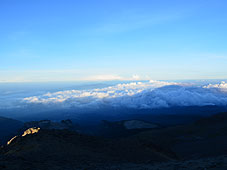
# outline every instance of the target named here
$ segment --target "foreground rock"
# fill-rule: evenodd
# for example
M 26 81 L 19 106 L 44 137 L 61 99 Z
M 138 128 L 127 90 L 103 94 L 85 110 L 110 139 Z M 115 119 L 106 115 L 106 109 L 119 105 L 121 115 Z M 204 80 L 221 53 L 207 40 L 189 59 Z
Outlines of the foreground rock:
M 26 137 L 24 136 L 34 134 L 39 132 L 40 128 L 32 127 L 34 128 L 30 128 L 25 131 L 24 132 L 21 136 L 22 137 Z M 16 136 L 14 137 L 7 142 L 7 145 L 9 145 L 16 142 L 18 140 L 20 140 L 20 136 Z
M 82 169 L 97 170 L 101 169 L 110 170 L 141 170 L 145 169 L 160 170 L 176 170 L 180 169 L 191 170 L 197 169 L 218 170 L 222 170 L 227 168 L 227 156 L 221 156 L 191 160 L 187 160 L 185 161 L 176 159 L 173 153 L 164 150 L 150 143 L 150 145 L 144 141 L 140 143 L 126 139 L 116 141 L 83 135 L 78 134 L 74 132 L 66 130 L 44 130 L 36 128 L 27 131 L 24 136 L 21 136 L 16 140 L 0 150 L 0 169 L 5 170 L 16 170 L 21 169 L 44 170 L 48 169 L 55 170 L 78 170 Z
M 129 163 L 125 164 L 115 164 L 107 166 L 97 168 L 97 169 L 112 170 L 226 170 L 227 168 L 227 155 L 223 155 L 225 156 L 221 156 L 206 158 L 198 159 L 194 160 L 182 161 L 170 161 L 161 163 L 157 163 L 153 164 L 152 163 L 140 164 Z
M 94 169 L 106 169 L 110 170 L 121 169 L 149 169 L 156 170 L 165 169 L 163 170 L 194 169 L 227 169 L 227 113 L 220 113 L 209 118 L 205 118 L 191 124 L 164 128 L 159 127 L 149 128 L 145 128 L 135 121 L 104 122 L 112 129 L 119 129 L 119 132 L 129 132 L 132 134 L 114 138 L 106 138 L 83 135 L 67 129 L 52 129 L 36 127 L 27 130 L 23 133 L 10 141 L 8 145 L 0 149 L 0 169 L 6 170 L 23 169 L 29 169 L 40 170 L 49 169 L 53 170 Z M 125 122 L 129 123 L 132 129 L 125 126 Z
M 75 132 L 67 130 L 46 129 L 32 128 L 25 132 L 26 135 L 19 136 L 11 141 L 9 144 L 0 150 L 0 165 L 6 169 L 46 169 L 50 167 L 53 169 L 57 168 L 62 169 L 75 169 L 97 167 L 118 163 L 134 163 L 157 162 L 171 160 L 176 160 L 176 155 L 169 150 L 165 150 L 151 143 L 146 145 L 142 142 L 140 143 L 136 143 L 125 138 L 126 139 L 111 140 L 79 134 Z

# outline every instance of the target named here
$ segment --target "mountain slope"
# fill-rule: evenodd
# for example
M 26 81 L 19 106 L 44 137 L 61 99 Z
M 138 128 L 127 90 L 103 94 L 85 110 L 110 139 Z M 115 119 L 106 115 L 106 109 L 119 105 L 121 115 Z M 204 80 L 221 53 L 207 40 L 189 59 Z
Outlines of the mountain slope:
M 0 145 L 4 143 L 12 137 L 12 136 L 16 135 L 18 130 L 23 127 L 23 122 L 17 121 L 19 120 L 9 119 L 11 118 L 0 117 Z
M 121 137 L 108 139 L 99 137 L 84 135 L 78 133 L 67 129 L 50 129 L 30 128 L 21 135 L 14 138 L 10 141 L 8 145 L 0 149 L 0 168 L 5 170 L 24 169 L 33 169 L 37 170 L 48 169 L 107 169 L 188 169 L 226 169 L 227 165 L 226 161 L 227 159 L 227 113 L 220 113 L 208 118 L 204 118 L 191 124 L 171 127 L 147 129 L 144 131 Z M 122 126 L 126 121 L 116 122 L 118 126 L 115 127 L 113 122 L 110 127 L 119 129 L 119 122 Z
M 20 136 L 12 140 L 10 144 L 1 149 L 0 160 L 0 164 L 6 168 L 4 169 L 12 169 L 19 167 L 34 169 L 45 169 L 50 166 L 52 170 L 57 167 L 61 169 L 80 168 L 82 167 L 87 168 L 102 165 L 118 163 L 126 163 L 130 162 L 134 163 L 155 162 L 173 160 L 176 158 L 174 154 L 155 145 L 146 146 L 142 143 L 136 143 L 127 139 L 110 140 L 92 136 L 82 135 L 72 131 L 66 130 L 55 130 L 39 129 L 37 130 L 33 129 L 27 131 L 24 136 Z
M 188 125 L 184 125 L 152 130 L 141 133 L 137 135 L 131 137 L 131 140 L 137 140 L 138 138 L 143 141 L 152 142 L 159 145 L 163 148 L 168 148 L 175 152 L 179 158 L 184 159 L 196 159 L 204 157 L 223 155 L 227 154 L 227 112 L 223 113 L 220 113 L 210 117 L 204 118 L 193 123 Z

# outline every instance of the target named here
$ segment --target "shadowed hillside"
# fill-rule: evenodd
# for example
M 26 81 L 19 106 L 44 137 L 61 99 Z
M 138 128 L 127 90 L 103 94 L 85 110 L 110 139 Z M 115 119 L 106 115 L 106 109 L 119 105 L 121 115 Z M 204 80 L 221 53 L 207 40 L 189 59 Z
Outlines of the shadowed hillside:
M 186 125 L 167 127 L 158 127 L 154 124 L 136 120 L 131 120 L 112 123 L 106 122 L 108 127 L 109 133 L 123 132 L 123 134 L 127 133 L 127 135 L 122 135 L 115 138 L 106 138 L 94 136 L 84 135 L 68 129 L 59 129 L 58 125 L 56 129 L 30 128 L 20 135 L 13 138 L 0 151 L 0 167 L 5 170 L 24 169 L 47 169 L 51 167 L 51 169 L 191 169 L 222 169 L 227 167 L 226 159 L 227 151 L 227 113 L 221 113 L 210 117 L 199 120 L 194 123 Z M 28 124 L 37 123 L 38 122 L 32 122 Z M 139 129 L 136 132 L 134 128 Z
M 4 143 L 8 140 L 13 136 L 17 134 L 19 129 L 23 126 L 23 122 L 18 121 L 16 120 L 3 117 L 0 117 L 0 145 Z
M 162 149 L 158 146 L 152 144 L 149 146 L 129 140 L 127 138 L 115 140 L 112 140 L 78 134 L 78 133 L 66 130 L 48 130 L 32 129 L 27 131 L 21 136 L 14 138 L 10 143 L 1 150 L 2 159 L 0 161 L 2 165 L 6 167 L 5 169 L 11 169 L 23 167 L 30 168 L 37 168 L 45 169 L 50 166 L 54 168 L 59 166 L 62 168 L 71 168 L 69 167 L 77 168 L 93 166 L 118 163 L 129 163 L 127 162 L 135 163 L 152 162 L 172 160 L 176 159 L 175 154 L 170 151 Z

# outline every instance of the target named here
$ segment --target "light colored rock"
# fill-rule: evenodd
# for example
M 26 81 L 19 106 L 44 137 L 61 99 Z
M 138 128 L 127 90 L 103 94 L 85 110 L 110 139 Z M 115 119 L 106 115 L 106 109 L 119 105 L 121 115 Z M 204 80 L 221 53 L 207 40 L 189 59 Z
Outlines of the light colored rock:
M 40 128 L 32 127 L 34 128 L 30 128 L 25 131 L 24 132 L 22 135 L 23 138 L 24 136 L 32 134 L 37 133 L 39 132 Z
M 23 137 L 27 135 L 34 134 L 39 132 L 40 128 L 34 127 L 32 128 L 30 128 L 25 131 L 23 131 L 25 132 L 21 135 Z M 7 143 L 7 145 L 9 145 L 18 138 L 21 137 L 19 136 L 14 136 L 14 137 L 10 139 Z
M 7 145 L 10 145 L 11 144 L 13 140 L 14 140 L 19 136 L 14 136 L 14 137 L 10 139 L 7 143 Z

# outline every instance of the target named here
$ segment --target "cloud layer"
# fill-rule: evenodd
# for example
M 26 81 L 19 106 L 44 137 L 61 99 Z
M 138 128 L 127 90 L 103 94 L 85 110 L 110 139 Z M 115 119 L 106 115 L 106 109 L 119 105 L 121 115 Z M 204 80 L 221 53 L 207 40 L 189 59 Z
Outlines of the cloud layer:
M 195 106 L 216 105 L 220 105 L 227 106 L 227 95 L 226 91 L 227 87 L 227 83 L 223 82 L 219 84 L 210 84 L 206 86 L 193 86 L 188 84 L 184 84 L 172 82 L 157 81 L 151 80 L 148 82 L 137 82 L 121 84 L 114 86 L 103 88 L 88 90 L 75 90 L 61 91 L 53 93 L 47 93 L 43 95 L 39 96 L 35 96 L 24 98 L 23 101 L 28 104 L 32 104 L 55 105 L 61 107 L 91 107 L 95 108 L 104 106 L 119 107 L 142 108 L 155 108 L 177 106 Z
M 205 88 L 212 89 L 210 88 L 216 89 L 220 89 L 222 91 L 227 91 L 227 83 L 224 81 L 223 81 L 219 84 L 210 84 L 206 86 L 203 87 Z

